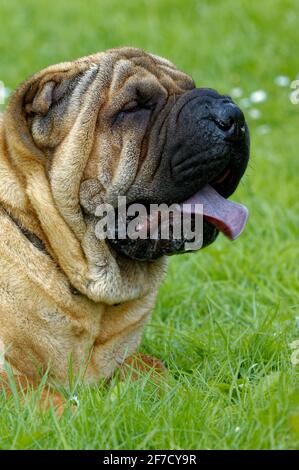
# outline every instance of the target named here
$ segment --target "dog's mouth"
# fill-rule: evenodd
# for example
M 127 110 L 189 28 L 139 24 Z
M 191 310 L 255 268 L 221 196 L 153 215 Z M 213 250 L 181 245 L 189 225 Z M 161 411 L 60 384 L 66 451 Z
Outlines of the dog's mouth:
M 245 206 L 228 200 L 223 197 L 209 184 L 208 184 L 197 193 L 186 201 L 183 204 L 183 214 L 185 210 L 184 207 L 189 206 L 192 214 L 196 214 L 198 205 L 203 205 L 203 218 L 225 235 L 232 240 L 236 239 L 242 232 L 245 226 L 248 216 L 248 211 Z
M 184 201 L 178 203 L 177 207 L 180 212 L 181 221 L 187 214 L 191 219 L 191 231 L 196 229 L 195 220 L 196 216 L 202 217 L 201 233 L 197 234 L 201 240 L 200 248 L 211 244 L 216 238 L 220 231 L 231 240 L 235 240 L 242 232 L 246 224 L 248 216 L 248 210 L 244 205 L 233 202 L 225 198 L 221 193 L 226 194 L 233 178 L 233 169 L 228 166 L 215 177 L 214 177 L 195 194 Z M 141 235 L 134 240 L 128 236 L 120 238 L 117 225 L 113 236 L 109 237 L 109 242 L 117 252 L 130 258 L 138 260 L 154 260 L 164 255 L 180 254 L 191 250 L 185 246 L 190 241 L 182 229 L 179 237 L 175 234 L 173 213 L 167 220 L 159 208 L 152 211 L 147 206 L 147 215 L 139 220 L 135 230 Z M 162 228 L 165 223 L 169 225 L 168 239 L 162 237 Z M 126 219 L 127 227 L 132 221 L 132 216 Z
M 234 240 L 240 236 L 246 224 L 248 217 L 248 211 L 245 206 L 231 201 L 222 196 L 222 192 L 226 193 L 229 186 L 233 171 L 230 165 L 229 165 L 194 195 L 188 199 L 183 203 L 183 207 L 186 206 L 191 205 L 191 209 L 195 214 L 197 205 L 202 204 L 203 206 L 203 218 L 230 239 Z

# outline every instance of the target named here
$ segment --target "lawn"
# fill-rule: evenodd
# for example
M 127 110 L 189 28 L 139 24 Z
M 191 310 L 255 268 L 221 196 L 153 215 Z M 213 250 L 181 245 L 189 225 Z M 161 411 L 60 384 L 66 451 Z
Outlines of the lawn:
M 152 321 L 145 331 L 141 350 L 162 359 L 170 372 L 157 385 L 146 375 L 136 382 L 119 382 L 116 377 L 109 386 L 101 383 L 96 389 L 73 383 L 71 393 L 80 400 L 75 412 L 68 408 L 60 421 L 52 410 L 42 414 L 34 407 L 39 392 L 32 393 L 25 408 L 15 397 L 9 400 L 0 399 L 0 448 L 7 449 L 117 449 L 217 449 L 276 449 L 299 448 L 299 365 L 292 364 L 290 343 L 299 339 L 299 255 L 299 105 L 290 104 L 290 86 L 278 86 L 274 79 L 282 75 L 294 80 L 299 73 L 298 54 L 298 0 L 221 0 L 125 0 L 71 0 L 1 0 L 0 7 L 0 79 L 11 89 L 29 75 L 49 64 L 72 59 L 114 46 L 133 45 L 166 57 L 193 76 L 198 86 L 209 86 L 226 93 L 241 87 L 243 95 L 236 99 L 243 107 L 250 126 L 252 146 L 250 167 L 233 199 L 246 204 L 250 211 L 250 222 L 241 238 L 232 243 L 221 236 L 214 245 L 196 254 L 171 258 L 167 277 L 160 290 Z M 253 103 L 247 99 L 256 90 L 266 91 L 266 100 L 260 103 Z

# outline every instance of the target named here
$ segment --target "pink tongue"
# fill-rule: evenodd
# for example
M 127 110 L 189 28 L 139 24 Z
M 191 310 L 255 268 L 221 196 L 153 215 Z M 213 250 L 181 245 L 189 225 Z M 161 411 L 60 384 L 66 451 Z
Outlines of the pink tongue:
M 184 204 L 203 204 L 203 216 L 219 230 L 232 240 L 236 239 L 241 233 L 245 227 L 248 216 L 248 211 L 246 207 L 242 205 L 228 200 L 224 198 L 214 189 L 208 184 L 192 197 L 191 197 L 183 203 L 183 211 L 191 212 Z M 194 205 L 191 209 L 192 213 L 200 212 Z

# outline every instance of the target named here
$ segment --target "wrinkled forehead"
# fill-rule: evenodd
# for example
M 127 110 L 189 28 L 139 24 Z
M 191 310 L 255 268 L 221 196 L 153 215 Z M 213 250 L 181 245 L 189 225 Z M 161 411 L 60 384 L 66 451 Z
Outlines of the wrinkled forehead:
M 193 79 L 188 75 L 180 70 L 168 60 L 153 54 L 145 52 L 139 49 L 131 48 L 110 49 L 111 50 L 81 59 L 84 60 L 88 59 L 90 65 L 94 64 L 106 67 L 110 69 L 109 85 L 111 95 L 115 96 L 123 91 L 124 87 L 128 91 L 138 88 L 140 92 L 154 91 L 159 89 L 166 94 L 180 94 L 195 87 Z

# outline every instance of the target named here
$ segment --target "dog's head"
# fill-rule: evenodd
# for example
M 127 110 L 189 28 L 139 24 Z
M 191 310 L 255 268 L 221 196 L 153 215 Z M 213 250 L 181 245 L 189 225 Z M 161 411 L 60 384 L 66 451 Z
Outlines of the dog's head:
M 9 140 L 9 131 L 18 132 L 19 141 L 9 143 L 14 161 L 22 170 L 25 180 L 32 171 L 32 165 L 38 165 L 45 173 L 55 206 L 66 224 L 85 250 L 91 239 L 87 242 L 86 234 L 94 230 L 97 221 L 96 210 L 100 203 L 108 203 L 116 207 L 119 196 L 126 196 L 128 204 L 139 202 L 147 205 L 153 203 L 182 203 L 205 188 L 202 202 L 207 201 L 212 207 L 215 196 L 217 217 L 204 217 L 204 245 L 212 243 L 219 230 L 230 230 L 225 199 L 234 192 L 246 168 L 249 156 L 249 134 L 243 114 L 230 98 L 207 88 L 196 88 L 192 79 L 166 60 L 133 48 L 111 50 L 71 62 L 50 67 L 32 77 L 16 91 L 8 107 L 6 132 Z M 132 258 L 147 260 L 182 251 L 182 245 L 174 240 L 138 240 L 111 240 L 106 242 L 110 249 Z

